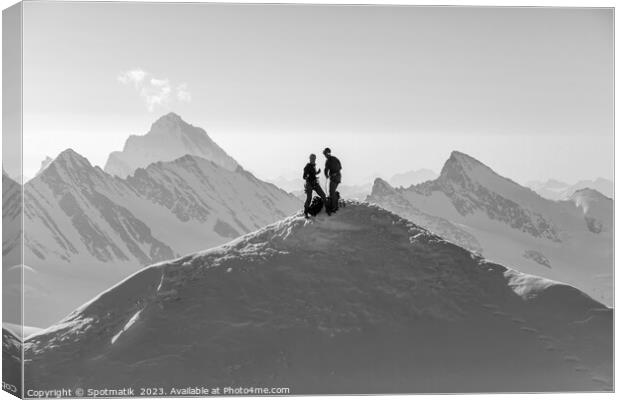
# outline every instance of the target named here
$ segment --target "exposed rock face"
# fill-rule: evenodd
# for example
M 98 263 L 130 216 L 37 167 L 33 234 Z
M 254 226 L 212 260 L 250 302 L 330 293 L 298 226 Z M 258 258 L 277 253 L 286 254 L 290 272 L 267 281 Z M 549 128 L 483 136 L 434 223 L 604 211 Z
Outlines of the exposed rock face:
M 533 250 L 526 250 L 523 254 L 524 258 L 532 260 L 539 264 L 548 268 L 552 267 L 550 262 L 549 261 L 541 252 Z

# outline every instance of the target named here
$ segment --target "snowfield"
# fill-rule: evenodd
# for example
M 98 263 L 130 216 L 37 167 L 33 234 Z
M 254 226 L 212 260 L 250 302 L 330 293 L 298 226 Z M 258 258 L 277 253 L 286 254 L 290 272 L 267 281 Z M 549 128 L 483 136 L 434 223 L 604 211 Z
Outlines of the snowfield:
M 182 387 L 186 385 L 291 387 L 291 394 L 335 393 L 597 391 L 612 391 L 612 310 L 573 287 L 506 268 L 483 259 L 379 207 L 361 203 L 350 203 L 330 218 L 322 214 L 308 221 L 297 214 L 216 248 L 147 267 L 88 302 L 59 323 L 26 339 L 26 389 L 93 387 Z

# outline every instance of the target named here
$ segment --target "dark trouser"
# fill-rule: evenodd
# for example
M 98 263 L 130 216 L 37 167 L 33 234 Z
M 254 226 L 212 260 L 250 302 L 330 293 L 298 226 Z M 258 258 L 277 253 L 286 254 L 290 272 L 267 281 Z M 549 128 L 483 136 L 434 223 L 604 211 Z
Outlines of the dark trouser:
M 304 212 L 307 211 L 311 203 L 313 190 L 323 199 L 324 203 L 326 200 L 325 194 L 318 181 L 313 182 L 306 182 L 305 186 L 306 200 L 304 206 Z
M 329 189 L 329 193 L 330 201 L 329 208 L 332 210 L 336 210 L 338 207 L 338 201 L 336 193 L 337 188 L 341 181 L 341 173 L 330 174 Z

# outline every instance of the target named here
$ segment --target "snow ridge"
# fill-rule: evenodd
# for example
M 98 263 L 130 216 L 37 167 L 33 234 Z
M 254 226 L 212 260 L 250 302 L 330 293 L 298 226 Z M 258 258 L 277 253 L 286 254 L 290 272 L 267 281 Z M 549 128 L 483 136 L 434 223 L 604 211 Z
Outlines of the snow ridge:
M 327 393 L 358 393 L 369 389 L 364 381 L 382 385 L 380 390 L 424 392 L 471 390 L 533 390 L 609 388 L 611 359 L 592 359 L 582 346 L 587 342 L 603 354 L 610 354 L 611 311 L 571 286 L 517 272 L 483 259 L 379 207 L 351 201 L 330 218 L 322 214 L 310 220 L 294 215 L 216 248 L 147 267 L 86 304 L 58 324 L 26 340 L 26 375 L 43 387 L 78 382 L 85 386 L 95 379 L 102 385 L 123 382 L 124 376 L 165 387 L 192 383 L 200 376 L 209 376 L 214 384 L 236 381 L 287 383 L 302 393 L 316 392 L 315 382 L 323 382 Z M 472 357 L 496 372 L 491 380 L 486 368 L 466 368 Z M 571 363 L 577 362 L 584 371 L 576 375 Z M 458 375 L 445 370 L 457 365 Z M 563 349 L 544 351 L 545 345 Z M 516 368 L 506 367 L 506 356 Z M 369 374 L 374 380 L 358 379 Z

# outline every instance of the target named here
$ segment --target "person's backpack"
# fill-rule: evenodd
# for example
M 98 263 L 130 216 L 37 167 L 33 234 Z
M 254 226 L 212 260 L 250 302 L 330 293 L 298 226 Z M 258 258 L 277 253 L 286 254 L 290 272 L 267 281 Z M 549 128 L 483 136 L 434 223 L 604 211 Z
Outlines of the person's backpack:
M 322 209 L 324 205 L 322 198 L 318 196 L 314 196 L 309 207 L 308 208 L 308 214 L 315 216 L 319 214 Z

